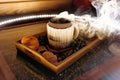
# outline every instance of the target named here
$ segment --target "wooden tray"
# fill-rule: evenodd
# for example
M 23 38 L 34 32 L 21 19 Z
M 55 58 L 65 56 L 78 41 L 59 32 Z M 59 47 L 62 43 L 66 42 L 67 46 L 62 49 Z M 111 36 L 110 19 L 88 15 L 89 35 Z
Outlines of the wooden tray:
M 28 56 L 35 60 L 39 63 L 40 63 L 52 71 L 57 74 L 59 73 L 68 67 L 76 61 L 81 57 L 87 53 L 89 51 L 96 46 L 98 46 L 96 45 L 102 41 L 98 39 L 95 39 L 92 41 L 84 47 L 79 50 L 68 57 L 66 58 L 61 62 L 60 63 L 59 65 L 55 65 L 51 63 L 47 60 L 39 53 L 38 52 L 31 49 L 24 45 L 19 42 L 21 41 L 16 42 L 16 47 Z M 38 34 L 37 35 L 38 37 Z

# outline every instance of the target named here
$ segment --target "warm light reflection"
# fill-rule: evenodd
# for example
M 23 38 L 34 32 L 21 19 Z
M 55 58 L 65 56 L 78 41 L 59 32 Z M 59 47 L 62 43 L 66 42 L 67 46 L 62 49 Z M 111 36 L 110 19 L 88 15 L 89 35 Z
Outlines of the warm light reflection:
M 8 24 L 19 21 L 32 19 L 43 18 L 48 18 L 57 16 L 57 14 L 53 14 L 49 15 L 33 15 L 20 17 L 12 19 L 7 20 L 0 22 L 0 27 L 2 27 L 2 25 Z

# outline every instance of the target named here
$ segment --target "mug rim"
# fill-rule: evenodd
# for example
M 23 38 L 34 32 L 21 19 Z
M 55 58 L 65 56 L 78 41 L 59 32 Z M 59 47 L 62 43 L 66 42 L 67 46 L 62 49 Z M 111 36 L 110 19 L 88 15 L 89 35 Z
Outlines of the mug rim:
M 59 24 L 61 23 L 57 24 L 59 23 L 53 23 L 49 21 L 47 24 L 49 26 L 53 28 L 59 29 L 63 29 L 68 28 L 72 26 L 72 25 L 71 21 L 70 23 L 65 23 Z

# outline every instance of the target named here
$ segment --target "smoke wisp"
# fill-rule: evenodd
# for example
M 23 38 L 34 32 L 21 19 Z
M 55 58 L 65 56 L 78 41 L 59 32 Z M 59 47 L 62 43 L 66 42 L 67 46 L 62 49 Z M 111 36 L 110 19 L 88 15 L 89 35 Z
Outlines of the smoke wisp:
M 118 0 L 94 0 L 90 3 L 95 7 L 97 13 L 97 17 L 93 17 L 89 14 L 83 15 L 75 18 L 75 21 L 78 26 L 79 26 L 80 30 L 80 35 L 83 35 L 89 38 L 91 38 L 95 36 L 96 36 L 100 39 L 105 39 L 103 38 L 109 37 L 113 34 L 119 35 L 120 33 L 120 25 L 119 27 L 120 23 L 120 1 Z

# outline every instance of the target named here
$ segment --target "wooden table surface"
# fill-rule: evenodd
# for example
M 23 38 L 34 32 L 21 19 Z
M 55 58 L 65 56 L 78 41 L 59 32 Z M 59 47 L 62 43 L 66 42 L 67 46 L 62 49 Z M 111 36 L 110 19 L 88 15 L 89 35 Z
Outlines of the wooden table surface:
M 45 24 L 39 25 L 41 24 L 37 24 L 32 26 L 27 27 L 23 27 L 11 29 L 0 31 L 0 50 L 3 54 L 8 65 L 13 73 L 17 79 L 18 80 L 118 80 L 120 79 L 119 74 L 120 76 L 120 39 L 112 39 L 110 38 L 105 40 L 100 44 L 89 52 L 68 68 L 64 70 L 64 71 L 57 75 L 54 74 L 45 68 L 41 65 L 35 62 L 27 57 L 23 55 L 21 56 L 22 52 L 18 51 L 17 50 L 15 46 L 14 42 L 18 40 L 22 37 L 26 35 L 30 35 L 34 34 L 39 33 L 39 29 L 45 30 L 41 28 L 44 27 Z M 26 32 L 26 33 L 23 32 L 27 31 Z
M 2 53 L 0 53 L 0 80 L 16 80 L 16 79 L 14 75 L 10 69 L 5 59 L 4 58 Z

